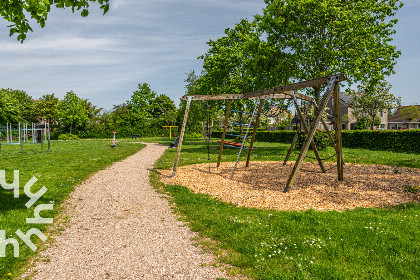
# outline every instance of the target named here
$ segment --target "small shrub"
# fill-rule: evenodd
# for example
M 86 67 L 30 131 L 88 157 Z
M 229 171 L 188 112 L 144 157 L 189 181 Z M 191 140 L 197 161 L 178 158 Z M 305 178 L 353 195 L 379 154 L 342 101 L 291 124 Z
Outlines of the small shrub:
M 79 137 L 77 135 L 71 134 L 61 134 L 58 136 L 58 140 L 79 140 Z

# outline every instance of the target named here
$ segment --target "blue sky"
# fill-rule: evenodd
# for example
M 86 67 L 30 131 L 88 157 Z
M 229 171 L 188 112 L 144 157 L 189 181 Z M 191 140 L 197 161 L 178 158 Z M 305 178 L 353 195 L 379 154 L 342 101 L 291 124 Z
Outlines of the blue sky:
M 77 13 L 73 15 L 70 10 L 53 10 L 44 29 L 33 24 L 34 30 L 23 44 L 8 36 L 7 22 L 0 19 L 0 88 L 22 89 L 35 98 L 48 93 L 55 93 L 61 99 L 67 91 L 73 90 L 78 96 L 88 99 L 97 106 L 108 109 L 129 99 L 139 83 L 148 83 L 154 91 L 168 95 L 178 104 L 179 98 L 185 94 L 184 81 L 187 72 L 193 69 L 200 73 L 202 62 L 196 58 L 207 51 L 207 40 L 221 37 L 225 28 L 232 27 L 243 18 L 251 19 L 255 14 L 260 13 L 265 3 L 261 0 L 155 0 L 151 1 L 129 0 L 111 0 L 111 10 L 103 17 L 97 5 L 91 5 L 89 17 L 83 18 Z M 402 53 L 395 69 L 397 73 L 387 79 L 393 86 L 392 91 L 396 96 L 401 96 L 404 104 L 420 104 L 420 94 L 417 83 L 420 79 L 420 0 L 407 0 L 405 6 L 397 13 L 398 21 L 394 43 Z

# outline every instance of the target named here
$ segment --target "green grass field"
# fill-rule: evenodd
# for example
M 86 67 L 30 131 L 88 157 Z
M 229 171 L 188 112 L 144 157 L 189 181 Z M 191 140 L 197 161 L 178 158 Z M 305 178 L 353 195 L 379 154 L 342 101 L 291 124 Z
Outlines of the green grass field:
M 252 279 L 418 279 L 420 272 L 420 216 L 420 204 L 401 205 L 387 209 L 363 208 L 341 212 L 334 211 L 320 212 L 312 210 L 306 211 L 278 211 L 243 208 L 225 203 L 206 195 L 192 193 L 184 186 L 165 186 L 158 181 L 157 174 L 152 174 L 152 182 L 157 188 L 170 194 L 177 210 L 193 230 L 200 234 L 199 242 L 218 256 L 220 262 L 232 265 L 231 273 L 245 275 Z M 343 149 L 346 162 L 370 164 L 379 164 L 420 168 L 420 155 L 382 151 L 372 151 L 360 149 Z M 207 162 L 207 148 L 201 140 L 186 139 L 183 146 L 179 166 Z M 252 160 L 269 160 L 282 161 L 290 144 L 270 143 L 257 143 Z M 156 169 L 172 168 L 176 149 L 169 149 L 156 165 Z M 235 161 L 238 149 L 225 149 L 223 155 L 223 161 Z M 210 162 L 216 162 L 218 153 L 217 149 L 211 149 Z M 321 157 L 326 157 L 334 153 L 331 148 L 321 152 Z M 299 151 L 294 151 L 291 160 L 295 160 Z M 245 154 L 241 160 L 246 160 Z
M 243 208 L 221 202 L 207 195 L 193 194 L 182 186 L 164 186 L 158 181 L 157 174 L 159 169 L 172 167 L 176 149 L 168 149 L 155 165 L 156 169 L 150 176 L 155 187 L 171 195 L 175 208 L 190 227 L 200 235 L 198 241 L 215 254 L 221 262 L 232 265 L 231 274 L 244 274 L 252 279 L 417 279 L 420 274 L 420 236 L 420 204 L 401 205 L 386 209 L 357 209 L 343 212 L 291 211 L 275 211 Z M 0 170 L 6 170 L 7 182 L 13 181 L 13 170 L 20 170 L 20 197 L 14 200 L 12 191 L 0 189 L 0 230 L 6 230 L 7 236 L 19 240 L 15 233 L 18 228 L 25 232 L 33 227 L 26 224 L 25 219 L 33 216 L 33 207 L 27 210 L 24 204 L 29 200 L 23 194 L 23 186 L 34 174 L 38 179 L 31 192 L 35 192 L 43 186 L 49 189 L 36 204 L 55 202 L 54 211 L 41 212 L 43 217 L 57 217 L 60 211 L 60 205 L 77 184 L 95 172 L 138 151 L 144 146 L 130 142 L 155 142 L 169 145 L 169 139 L 165 138 L 122 139 L 114 149 L 109 148 L 109 140 L 54 141 L 50 152 L 39 152 L 39 145 L 26 145 L 22 153 L 18 145 L 2 145 L 2 153 L 0 157 Z M 420 168 L 420 155 L 357 149 L 344 149 L 345 162 L 375 164 Z M 14 279 L 23 270 L 28 260 L 36 255 L 21 241 L 20 257 L 14 259 L 9 245 L 6 258 L 0 258 L 0 279 Z M 185 139 L 179 166 L 207 162 L 207 148 L 200 139 Z M 282 161 L 290 144 L 257 143 L 252 160 Z M 223 161 L 235 161 L 238 149 L 226 149 L 223 154 Z M 218 153 L 214 138 L 210 153 L 211 162 L 216 162 Z M 320 153 L 325 158 L 333 153 L 332 148 Z M 48 229 L 46 225 L 36 227 L 44 231 Z M 296 158 L 298 152 L 294 150 L 291 160 Z M 38 239 L 37 245 L 42 246 Z
M 13 170 L 20 170 L 20 198 L 14 198 L 11 190 L 0 189 L 0 230 L 5 230 L 7 238 L 12 237 L 20 242 L 20 258 L 14 258 L 11 245 L 7 246 L 6 257 L 0 259 L 0 279 L 14 279 L 19 273 L 27 260 L 35 255 L 32 251 L 15 233 L 19 228 L 24 233 L 35 226 L 42 231 L 46 230 L 48 225 L 26 224 L 26 219 L 34 216 L 33 210 L 36 205 L 54 203 L 54 211 L 41 211 L 41 217 L 56 217 L 60 210 L 60 205 L 78 183 L 84 180 L 97 171 L 140 150 L 144 145 L 121 142 L 114 148 L 110 148 L 109 140 L 81 140 L 79 141 L 53 141 L 51 145 L 51 151 L 40 152 L 40 144 L 26 144 L 22 153 L 19 145 L 2 145 L 2 152 L 0 158 L 0 170 L 6 170 L 6 179 L 9 184 L 13 181 Z M 23 187 L 33 175 L 38 179 L 30 190 L 34 193 L 44 186 L 49 190 L 39 199 L 36 204 L 29 209 L 24 206 L 29 199 L 24 194 Z M 35 244 L 42 245 L 38 237 L 31 237 Z

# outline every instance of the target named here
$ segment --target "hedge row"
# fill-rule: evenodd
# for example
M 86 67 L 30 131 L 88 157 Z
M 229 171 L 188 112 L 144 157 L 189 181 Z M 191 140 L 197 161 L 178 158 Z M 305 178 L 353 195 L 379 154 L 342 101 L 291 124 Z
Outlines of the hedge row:
M 363 148 L 373 150 L 388 150 L 398 152 L 420 153 L 420 129 L 414 130 L 343 130 L 342 133 L 343 147 L 354 148 Z M 295 131 L 257 131 L 256 137 L 256 141 L 267 142 L 291 143 L 295 134 Z M 217 131 L 213 133 L 213 137 L 221 138 L 223 132 Z

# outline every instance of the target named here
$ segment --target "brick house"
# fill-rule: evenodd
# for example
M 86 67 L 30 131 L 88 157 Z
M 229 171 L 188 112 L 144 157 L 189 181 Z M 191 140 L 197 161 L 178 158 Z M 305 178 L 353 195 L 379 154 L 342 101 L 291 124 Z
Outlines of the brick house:
M 351 97 L 344 92 L 340 92 L 340 112 L 342 120 L 342 129 L 353 130 L 355 129 L 355 124 L 358 120 L 352 116 L 353 112 L 352 108 L 349 107 L 348 102 Z M 388 125 L 388 112 L 386 111 L 384 112 L 380 112 L 378 115 L 382 123 L 374 129 L 387 129 Z M 333 97 L 328 102 L 326 111 L 328 115 L 333 116 L 334 114 Z M 334 117 L 328 118 L 327 123 L 330 129 L 332 130 L 334 125 Z
M 410 107 L 408 106 L 402 106 L 398 107 L 394 114 L 389 118 L 387 128 L 392 130 L 399 129 L 419 129 L 420 127 L 420 120 L 414 121 L 410 121 L 406 120 L 402 117 L 400 113 L 403 108 Z M 413 105 L 419 107 L 419 111 L 420 109 L 420 105 Z

